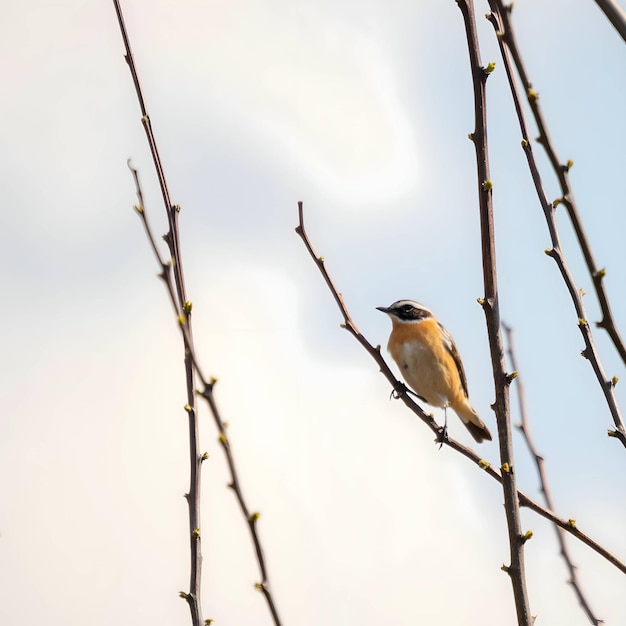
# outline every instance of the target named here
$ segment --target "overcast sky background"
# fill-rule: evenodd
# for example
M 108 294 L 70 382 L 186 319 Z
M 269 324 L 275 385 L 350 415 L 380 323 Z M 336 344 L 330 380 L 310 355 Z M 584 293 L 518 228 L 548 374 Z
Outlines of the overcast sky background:
M 193 303 L 196 345 L 205 372 L 219 379 L 216 391 L 251 509 L 261 511 L 259 526 L 277 604 L 285 625 L 427 624 L 500 626 L 515 623 L 511 584 L 500 568 L 509 558 L 501 488 L 467 460 L 433 444 L 432 433 L 397 401 L 375 364 L 343 329 L 335 304 L 296 233 L 298 199 L 304 201 L 309 234 L 343 294 L 357 325 L 373 344 L 386 345 L 391 323 L 374 308 L 409 297 L 428 305 L 453 334 L 465 363 L 472 403 L 495 433 L 494 398 L 484 315 L 475 298 L 483 296 L 475 171 L 471 85 L 462 16 L 453 0 L 306 2 L 128 0 L 122 4 L 173 201 L 183 206 L 180 219 L 188 294 Z M 165 233 L 166 223 L 112 2 L 36 1 L 6 5 L 0 30 L 2 79 L 0 172 L 2 264 L 0 442 L 0 623 L 10 626 L 44 623 L 48 626 L 190 623 L 188 607 L 177 592 L 189 588 L 187 529 L 188 447 L 181 341 L 150 249 L 132 206 L 136 201 L 126 159 L 139 168 L 155 232 Z M 626 498 L 623 487 L 624 449 L 605 434 L 613 424 L 589 363 L 579 356 L 583 346 L 574 311 L 553 261 L 544 254 L 550 240 L 520 147 L 520 136 L 492 28 L 486 21 L 487 2 L 477 2 L 483 64 L 495 59 L 498 68 L 488 81 L 488 112 L 502 316 L 513 328 L 535 442 L 544 458 L 558 512 L 625 559 Z M 573 159 L 572 183 L 598 263 L 608 270 L 606 284 L 619 327 L 626 334 L 624 168 L 626 137 L 626 46 L 593 2 L 521 0 L 513 12 L 518 38 L 562 160 Z M 270 625 L 247 532 L 237 508 L 211 419 L 201 407 L 201 448 L 211 455 L 202 472 L 203 610 L 219 624 Z M 535 531 L 526 549 L 531 608 L 539 624 L 588 624 L 574 599 L 550 524 L 523 510 L 523 527 Z M 624 576 L 585 546 L 571 539 L 570 548 L 593 610 L 609 625 L 626 624 Z M 600 319 L 591 286 L 562 211 L 558 214 L 565 249 L 592 321 Z M 516 433 L 518 487 L 540 499 L 534 466 Z M 594 331 L 607 373 L 626 380 L 626 374 L 605 334 Z M 475 445 L 454 414 L 449 415 L 450 435 Z M 537 146 L 549 198 L 560 194 Z M 480 454 L 498 465 L 497 443 L 484 443 Z

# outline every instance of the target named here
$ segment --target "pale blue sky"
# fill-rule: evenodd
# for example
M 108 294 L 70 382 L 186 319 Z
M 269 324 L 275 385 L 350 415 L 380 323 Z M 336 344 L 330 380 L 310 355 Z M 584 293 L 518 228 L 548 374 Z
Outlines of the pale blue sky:
M 508 554 L 501 488 L 460 456 L 434 447 L 431 432 L 395 401 L 375 365 L 343 329 L 334 303 L 295 232 L 298 199 L 304 201 L 310 236 L 345 298 L 356 322 L 372 343 L 386 345 L 390 322 L 374 308 L 411 297 L 431 307 L 454 336 L 465 362 L 472 402 L 494 432 L 493 391 L 483 312 L 475 301 L 482 289 L 474 152 L 466 136 L 473 128 L 472 93 L 462 18 L 455 2 L 249 2 L 127 0 L 123 7 L 173 200 L 180 204 L 183 247 L 198 350 L 205 372 L 218 378 L 217 397 L 226 419 L 249 505 L 263 514 L 259 523 L 276 599 L 285 624 L 502 626 L 515 623 L 510 583 L 500 569 Z M 188 608 L 176 593 L 188 587 L 187 490 L 188 466 L 181 346 L 174 319 L 138 218 L 127 157 L 140 169 L 151 219 L 158 234 L 167 227 L 111 2 L 37 1 L 8 6 L 0 27 L 0 64 L 3 69 L 0 244 L 4 255 L 0 416 L 0 623 L 14 626 L 43 622 L 50 626 L 189 623 Z M 621 482 L 625 451 L 605 434 L 612 423 L 590 367 L 579 355 L 583 346 L 573 309 L 553 262 L 543 252 L 550 242 L 519 144 L 520 137 L 485 2 L 476 3 L 484 64 L 495 59 L 498 68 L 488 81 L 488 112 L 502 316 L 513 327 L 535 441 L 544 457 L 558 511 L 626 559 L 626 499 Z M 513 12 L 518 37 L 560 155 L 573 160 L 572 183 L 623 334 L 626 330 L 623 174 L 626 139 L 626 46 L 593 2 L 521 0 Z M 201 413 L 201 444 L 212 456 L 203 469 L 204 616 L 222 624 L 271 624 L 262 596 L 252 589 L 258 576 L 247 534 L 232 494 L 214 429 L 205 411 Z M 531 606 L 539 624 L 587 624 L 568 585 L 551 526 L 524 510 L 523 525 L 536 533 L 526 549 Z M 623 576 L 583 545 L 569 541 L 582 583 L 598 616 L 615 625 L 626 622 Z M 593 321 L 599 318 L 590 283 L 563 215 L 558 213 L 564 247 Z M 538 498 L 538 479 L 520 440 L 516 438 L 519 487 Z M 605 335 L 595 331 L 606 372 L 626 380 L 626 374 Z M 475 445 L 453 414 L 449 416 L 451 435 Z M 548 195 L 558 196 L 555 180 L 540 155 Z M 481 445 L 483 457 L 497 464 L 497 444 Z

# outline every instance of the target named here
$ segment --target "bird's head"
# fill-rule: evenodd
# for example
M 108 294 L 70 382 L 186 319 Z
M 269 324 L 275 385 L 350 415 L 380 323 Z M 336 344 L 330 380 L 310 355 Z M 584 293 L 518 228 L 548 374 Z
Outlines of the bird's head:
M 402 323 L 409 323 L 421 321 L 421 320 L 434 317 L 433 313 L 426 307 L 416 301 L 404 299 L 395 302 L 388 307 L 375 307 L 380 311 L 386 313 L 394 321 Z

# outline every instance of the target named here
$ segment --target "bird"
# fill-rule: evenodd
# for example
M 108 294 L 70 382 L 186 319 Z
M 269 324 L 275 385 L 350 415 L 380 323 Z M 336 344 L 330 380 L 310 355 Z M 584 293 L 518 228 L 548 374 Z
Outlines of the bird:
M 479 443 L 485 440 L 492 440 L 491 433 L 469 402 L 467 381 L 462 362 L 452 336 L 438 320 L 430 309 L 413 300 L 404 299 L 396 301 L 388 307 L 375 307 L 380 311 L 387 314 L 392 322 L 392 328 L 387 347 L 407 383 L 419 397 L 432 406 L 446 409 L 450 407 L 454 410 L 475 440 Z

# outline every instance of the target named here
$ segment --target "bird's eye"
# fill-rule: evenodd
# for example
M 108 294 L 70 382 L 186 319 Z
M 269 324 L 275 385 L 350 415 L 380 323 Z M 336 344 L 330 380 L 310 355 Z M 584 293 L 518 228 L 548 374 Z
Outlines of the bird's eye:
M 409 304 L 403 306 L 403 308 L 404 312 L 409 313 L 413 311 L 414 309 L 415 308 L 411 305 L 407 305 Z

